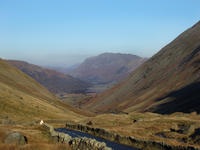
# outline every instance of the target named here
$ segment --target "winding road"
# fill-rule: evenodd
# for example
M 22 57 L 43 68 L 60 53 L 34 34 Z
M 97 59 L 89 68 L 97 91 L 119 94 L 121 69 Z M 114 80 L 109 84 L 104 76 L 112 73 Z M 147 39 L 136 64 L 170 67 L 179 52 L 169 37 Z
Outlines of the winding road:
M 74 138 L 77 137 L 85 137 L 94 139 L 100 142 L 102 142 L 106 143 L 106 145 L 114 150 L 139 150 L 139 149 L 124 145 L 109 141 L 95 136 L 91 135 L 90 134 L 78 131 L 66 129 L 67 128 L 58 128 L 54 130 L 57 131 L 65 133 L 69 135 Z

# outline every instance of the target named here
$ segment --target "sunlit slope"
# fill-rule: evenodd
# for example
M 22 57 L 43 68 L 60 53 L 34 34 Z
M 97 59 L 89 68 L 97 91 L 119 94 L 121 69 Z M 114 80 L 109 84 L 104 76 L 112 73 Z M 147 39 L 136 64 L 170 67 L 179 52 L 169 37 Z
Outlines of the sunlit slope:
M 149 111 L 161 113 L 171 113 L 179 111 L 183 112 L 187 112 L 196 111 L 200 112 L 200 93 L 199 95 L 200 87 L 200 21 L 198 23 L 184 32 L 174 40 L 162 49 L 155 55 L 135 71 L 125 80 L 111 89 L 99 95 L 97 98 L 93 99 L 85 104 L 85 108 L 89 108 L 94 111 L 97 112 L 124 111 L 132 112 L 135 111 Z
M 82 112 L 67 105 L 59 101 L 55 96 L 42 86 L 33 79 L 14 67 L 8 64 L 4 61 L 0 59 L 0 110 L 1 116 L 7 116 L 10 118 L 15 120 L 20 119 L 30 120 L 39 119 L 78 119 Z

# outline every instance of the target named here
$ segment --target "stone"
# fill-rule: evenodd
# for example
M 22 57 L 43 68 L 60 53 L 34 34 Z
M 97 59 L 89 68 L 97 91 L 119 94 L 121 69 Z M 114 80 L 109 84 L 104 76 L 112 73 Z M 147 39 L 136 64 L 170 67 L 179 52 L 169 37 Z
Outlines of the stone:
M 134 118 L 133 123 L 136 123 L 138 121 L 135 119 Z
M 102 149 L 104 150 L 112 150 L 112 148 L 106 147 L 104 148 Z
M 85 124 L 89 125 L 93 125 L 92 121 L 90 121 Z
M 25 136 L 18 132 L 13 132 L 15 133 L 10 133 L 4 141 L 4 143 L 9 144 L 16 144 L 23 145 L 27 144 L 27 138 Z
M 67 134 L 62 133 L 58 133 L 58 136 L 60 140 L 59 142 L 64 143 L 69 143 L 69 141 L 73 138 Z

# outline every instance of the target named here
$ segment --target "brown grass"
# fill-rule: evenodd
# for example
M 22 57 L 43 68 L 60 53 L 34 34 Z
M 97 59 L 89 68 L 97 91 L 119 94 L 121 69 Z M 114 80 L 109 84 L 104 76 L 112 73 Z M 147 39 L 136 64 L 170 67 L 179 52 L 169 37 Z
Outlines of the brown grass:
M 70 150 L 72 149 L 68 146 L 70 145 L 62 144 L 28 144 L 24 146 L 15 145 L 9 144 L 0 144 L 0 149 L 3 150 Z
M 0 143 L 3 143 L 3 141 L 7 136 L 8 135 L 4 132 L 6 131 L 0 130 Z
M 47 132 L 40 126 L 29 127 L 21 126 L 0 126 L 0 149 L 3 150 L 71 150 L 69 146 L 70 145 L 64 144 L 56 143 L 53 141 L 52 140 Z M 27 137 L 28 141 L 28 144 L 22 146 L 14 144 L 4 144 L 3 142 L 6 137 L 7 137 L 8 133 L 9 132 L 20 132 Z
M 187 138 L 193 133 L 195 128 L 200 128 L 200 116 L 194 113 L 190 114 L 179 113 L 175 113 L 171 115 L 162 115 L 151 113 L 132 113 L 128 115 L 124 114 L 119 115 L 115 114 L 104 114 L 96 116 L 96 117 L 84 119 L 78 123 L 87 125 L 87 122 L 91 121 L 93 127 L 103 128 L 110 131 L 126 136 L 132 136 L 138 139 L 150 140 L 164 142 L 174 145 L 190 145 L 190 143 L 185 142 L 187 143 L 182 142 L 182 138 Z M 186 129 L 185 133 L 171 132 L 171 129 L 178 130 L 180 129 L 180 126 L 188 126 L 191 128 L 187 130 Z M 135 122 L 134 124 L 134 120 L 138 120 Z M 158 135 L 163 135 L 163 137 L 162 137 Z M 199 145 L 195 145 L 198 146 L 199 148 Z
M 86 115 L 87 116 L 91 116 L 91 113 L 89 113 L 79 110 L 61 102 L 58 98 L 47 90 L 34 80 L 16 68 L 11 66 L 2 60 L 0 58 L 0 112 L 1 112 L 0 116 L 0 120 L 2 119 L 1 115 L 8 116 L 9 119 L 19 122 L 28 122 L 36 120 L 45 119 L 57 119 L 74 120 L 78 120 Z

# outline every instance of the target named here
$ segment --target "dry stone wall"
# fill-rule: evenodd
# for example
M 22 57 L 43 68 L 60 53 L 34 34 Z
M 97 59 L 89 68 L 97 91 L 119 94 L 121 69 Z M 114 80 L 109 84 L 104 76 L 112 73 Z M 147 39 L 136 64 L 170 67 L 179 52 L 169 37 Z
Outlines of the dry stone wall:
M 78 150 L 76 149 L 85 150 L 112 150 L 111 148 L 107 147 L 105 143 L 103 142 L 99 142 L 94 139 L 84 137 L 80 138 L 73 138 L 69 135 L 65 133 L 59 132 L 54 130 L 54 127 L 46 123 L 43 124 L 43 125 L 50 134 L 52 137 L 52 138 L 56 139 L 57 142 L 69 144 L 72 149 L 73 150 Z

